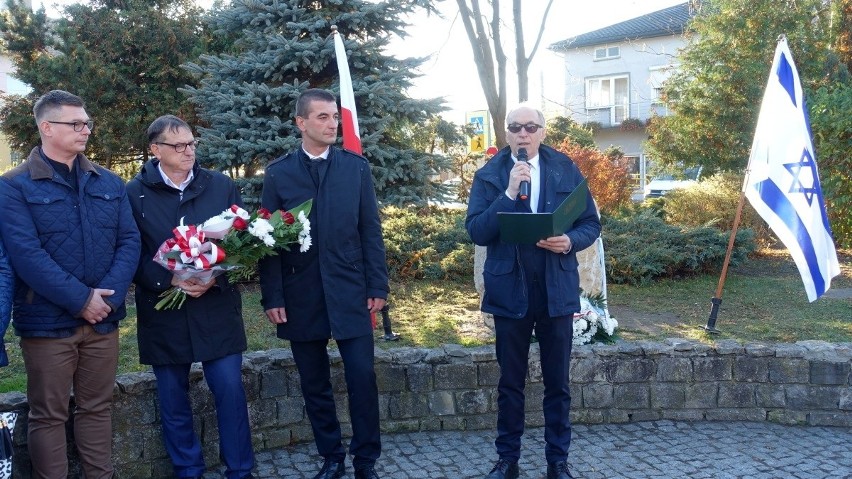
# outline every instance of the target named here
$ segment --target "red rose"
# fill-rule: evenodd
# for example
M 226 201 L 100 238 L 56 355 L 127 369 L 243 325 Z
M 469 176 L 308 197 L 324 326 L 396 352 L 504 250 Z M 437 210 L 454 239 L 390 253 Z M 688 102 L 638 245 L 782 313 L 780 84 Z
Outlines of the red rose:
M 289 225 L 294 223 L 295 219 L 291 212 L 286 211 L 282 211 L 282 218 L 285 223 Z
M 246 230 L 248 228 L 248 224 L 245 220 L 240 217 L 236 217 L 233 223 L 233 228 L 240 231 Z
M 264 208 L 260 208 L 258 211 L 258 216 L 264 219 L 270 219 L 271 215 L 271 213 L 268 209 Z

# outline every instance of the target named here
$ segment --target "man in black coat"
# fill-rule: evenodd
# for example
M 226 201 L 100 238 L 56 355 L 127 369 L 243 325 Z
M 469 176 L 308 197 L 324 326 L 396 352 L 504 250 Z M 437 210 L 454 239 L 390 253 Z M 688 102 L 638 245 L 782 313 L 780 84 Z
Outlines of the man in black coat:
M 302 147 L 270 163 L 266 169 L 262 197 L 262 205 L 271 211 L 292 208 L 309 199 L 314 199 L 310 214 L 312 247 L 304 253 L 295 248 L 260 261 L 260 274 L 263 306 L 270 321 L 277 326 L 277 337 L 289 340 L 300 376 L 302 391 L 318 451 L 325 461 L 315 479 L 337 479 L 345 474 L 344 460 L 346 456 L 332 391 L 327 345 L 330 338 L 335 339 L 344 364 L 353 436 L 350 445 L 356 479 L 377 478 L 374 465 L 381 452 L 377 385 L 374 370 L 374 339 L 370 316 L 381 310 L 385 304 L 389 289 L 381 225 L 369 163 L 362 156 L 331 146 L 336 142 L 339 115 L 335 97 L 325 90 L 309 89 L 298 98 L 295 121 L 302 134 Z
M 200 168 L 195 161 L 196 141 L 188 124 L 171 114 L 157 118 L 147 130 L 151 151 L 156 157 L 145 164 L 140 172 L 127 186 L 133 213 L 142 236 L 142 254 L 135 278 L 140 363 L 152 365 L 156 377 L 164 441 L 177 478 L 202 477 L 206 469 L 200 443 L 194 431 L 189 395 L 189 373 L 192 362 L 201 362 L 205 378 L 215 399 L 220 441 L 220 455 L 226 467 L 226 478 L 234 479 L 251 477 L 254 459 L 246 398 L 241 375 L 242 353 L 247 347 L 239 291 L 223 275 L 206 281 L 194 278 L 182 279 L 152 260 L 156 251 L 165 240 L 173 237 L 172 229 L 180 223 L 197 225 L 221 213 L 232 205 L 242 205 L 235 183 L 222 173 Z M 160 294 L 173 286 L 183 289 L 189 296 L 180 308 L 155 310 Z

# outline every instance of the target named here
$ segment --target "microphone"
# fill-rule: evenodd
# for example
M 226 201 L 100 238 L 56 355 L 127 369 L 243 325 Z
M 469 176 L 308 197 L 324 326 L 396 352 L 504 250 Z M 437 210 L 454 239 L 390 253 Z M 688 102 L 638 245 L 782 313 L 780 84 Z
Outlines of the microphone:
M 522 181 L 520 184 L 520 191 L 519 195 L 522 200 L 528 200 L 530 193 L 530 181 Z M 525 148 L 519 148 L 517 152 L 517 157 L 518 161 L 528 162 L 528 156 L 527 152 Z

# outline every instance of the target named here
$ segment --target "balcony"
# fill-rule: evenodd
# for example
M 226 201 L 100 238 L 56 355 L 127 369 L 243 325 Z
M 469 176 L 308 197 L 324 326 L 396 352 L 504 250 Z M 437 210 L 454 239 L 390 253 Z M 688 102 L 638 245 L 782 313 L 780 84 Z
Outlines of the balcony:
M 626 102 L 621 105 L 597 108 L 588 108 L 578 111 L 572 112 L 572 118 L 579 123 L 585 124 L 594 122 L 601 125 L 602 128 L 619 128 L 624 120 L 629 118 L 641 120 L 643 123 L 653 116 L 667 116 L 671 113 L 664 104 L 648 100 L 644 100 L 639 102 Z

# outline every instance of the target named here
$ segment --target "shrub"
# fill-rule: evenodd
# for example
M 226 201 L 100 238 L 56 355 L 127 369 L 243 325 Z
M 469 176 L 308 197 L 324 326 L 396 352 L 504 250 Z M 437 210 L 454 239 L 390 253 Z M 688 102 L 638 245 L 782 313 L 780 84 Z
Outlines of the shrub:
M 743 174 L 731 172 L 718 173 L 687 188 L 674 190 L 665 196 L 662 205 L 663 216 L 667 223 L 688 227 L 713 226 L 724 232 L 731 232 L 733 225 L 744 179 Z M 739 228 L 748 228 L 754 231 L 756 242 L 761 246 L 767 246 L 775 241 L 774 236 L 766 223 L 746 200 L 743 207 Z
M 633 131 L 643 129 L 645 128 L 645 122 L 637 118 L 627 118 L 621 122 L 620 126 L 620 130 L 625 131 Z
M 603 123 L 595 121 L 590 121 L 583 124 L 582 127 L 586 129 L 590 130 L 593 132 L 597 132 L 603 129 Z
M 413 279 L 446 279 L 469 278 L 473 275 L 473 262 L 474 250 L 473 245 L 464 227 L 465 211 L 430 207 L 420 209 L 387 207 L 382 210 L 385 245 L 387 252 L 387 263 L 390 276 L 394 280 Z
M 547 121 L 547 138 L 552 142 L 557 144 L 562 142 L 568 140 L 585 147 L 594 148 L 595 144 L 592 130 L 581 125 L 571 118 L 563 116 L 559 116 Z
M 606 268 L 608 280 L 614 283 L 643 284 L 658 278 L 672 278 L 688 276 L 720 269 L 726 253 L 729 236 L 713 228 L 703 226 L 687 228 L 669 225 L 649 211 L 641 211 L 635 215 L 620 217 L 602 216 L 604 246 L 607 256 Z M 756 250 L 753 231 L 747 229 L 739 229 L 730 261 L 735 265 Z
M 852 154 L 852 117 L 849 113 L 852 109 L 852 84 L 846 82 L 824 86 L 813 92 L 813 103 L 809 98 L 811 126 L 813 131 L 821 184 L 826 203 L 828 217 L 837 247 L 852 248 Z
M 569 141 L 564 141 L 555 148 L 568 155 L 577 165 L 588 181 L 589 188 L 601 212 L 608 212 L 630 203 L 631 193 L 629 169 L 622 156 L 610 157 L 596 149 L 582 147 Z

